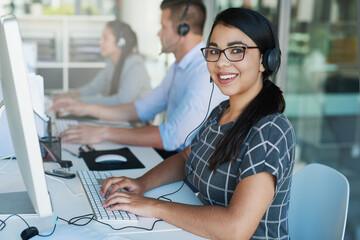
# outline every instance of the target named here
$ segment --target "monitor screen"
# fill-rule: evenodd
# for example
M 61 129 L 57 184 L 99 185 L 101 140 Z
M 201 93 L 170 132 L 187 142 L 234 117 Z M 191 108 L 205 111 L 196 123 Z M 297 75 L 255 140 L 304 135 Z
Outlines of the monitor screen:
M 1 17 L 0 42 L 0 68 L 2 88 L 9 128 L 13 144 L 14 150 L 22 177 L 29 197 L 35 210 L 40 217 L 44 217 L 52 215 L 52 210 L 49 193 L 48 193 L 39 143 L 33 111 L 29 87 L 27 69 L 24 58 L 21 38 L 17 19 L 13 16 L 10 15 Z

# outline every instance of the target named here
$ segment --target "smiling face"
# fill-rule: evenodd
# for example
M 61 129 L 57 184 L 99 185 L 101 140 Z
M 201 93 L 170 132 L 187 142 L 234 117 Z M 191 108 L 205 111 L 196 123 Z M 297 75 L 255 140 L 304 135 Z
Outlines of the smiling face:
M 207 66 L 211 76 L 215 83 L 224 95 L 231 97 L 239 96 L 249 98 L 254 98 L 262 88 L 262 73 L 265 69 L 261 63 L 261 56 L 258 48 L 249 48 L 245 50 L 245 56 L 241 61 L 233 62 L 228 60 L 222 52 L 219 59 L 217 62 L 207 62 Z M 253 40 L 240 30 L 234 27 L 229 27 L 218 23 L 213 30 L 209 43 L 209 48 L 216 48 L 222 50 L 231 47 L 241 47 L 245 46 L 252 47 L 256 46 Z

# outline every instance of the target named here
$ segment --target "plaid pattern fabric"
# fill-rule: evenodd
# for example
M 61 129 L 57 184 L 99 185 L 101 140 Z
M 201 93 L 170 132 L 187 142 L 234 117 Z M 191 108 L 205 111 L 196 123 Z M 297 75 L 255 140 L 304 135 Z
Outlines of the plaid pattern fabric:
M 239 181 L 249 176 L 263 172 L 268 172 L 276 177 L 276 191 L 274 199 L 264 215 L 257 229 L 251 239 L 289 239 L 288 232 L 288 223 L 287 219 L 288 213 L 291 182 L 295 153 L 295 136 L 293 128 L 289 121 L 281 114 L 273 114 L 265 117 L 260 120 L 252 127 L 243 143 L 238 143 L 241 145 L 239 154 L 233 164 L 227 163 L 220 165 L 217 169 L 215 173 L 209 170 L 208 160 L 213 152 L 217 144 L 226 131 L 232 127 L 234 122 L 219 126 L 217 124 L 223 112 L 229 105 L 229 101 L 224 101 L 217 107 L 212 112 L 191 143 L 190 147 L 191 153 L 187 162 L 185 171 L 189 181 L 193 186 L 199 190 L 199 195 L 204 204 L 213 205 L 227 206 Z

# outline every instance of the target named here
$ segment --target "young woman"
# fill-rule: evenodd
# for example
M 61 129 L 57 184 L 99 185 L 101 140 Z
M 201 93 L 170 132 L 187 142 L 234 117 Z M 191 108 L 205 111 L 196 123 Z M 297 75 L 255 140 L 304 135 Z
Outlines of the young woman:
M 99 72 L 91 82 L 78 89 L 64 94 L 58 95 L 54 98 L 71 97 L 75 98 L 79 97 L 87 103 L 92 103 L 110 105 L 114 105 L 122 103 L 131 102 L 143 97 L 151 91 L 150 79 L 141 56 L 137 52 L 137 40 L 136 35 L 129 25 L 118 20 L 107 23 L 102 33 L 99 43 L 101 54 L 106 60 L 106 67 Z
M 280 62 L 280 50 L 270 22 L 262 15 L 252 10 L 240 8 L 232 8 L 219 13 L 215 20 L 208 40 L 207 47 L 202 49 L 211 76 L 217 87 L 230 98 L 215 108 L 200 129 L 190 145 L 185 151 L 169 158 L 141 177 L 136 179 L 121 177 L 107 179 L 101 190 L 102 195 L 109 194 L 103 205 L 111 210 L 122 209 L 139 215 L 160 218 L 185 230 L 210 239 L 289 239 L 287 218 L 288 214 L 291 182 L 295 155 L 295 137 L 293 127 L 283 114 L 285 103 L 281 90 L 267 78 L 278 69 Z M 199 190 L 200 199 L 204 202 L 204 206 L 195 206 L 169 202 L 143 197 L 145 192 L 158 186 L 185 179 Z M 122 188 L 128 189 L 128 193 L 116 192 Z

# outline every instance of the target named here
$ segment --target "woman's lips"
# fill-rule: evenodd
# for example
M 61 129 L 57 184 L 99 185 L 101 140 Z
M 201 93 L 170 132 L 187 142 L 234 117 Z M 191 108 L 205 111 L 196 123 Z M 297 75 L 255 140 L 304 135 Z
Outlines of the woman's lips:
M 221 84 L 226 84 L 232 82 L 238 75 L 239 74 L 229 73 L 221 73 L 223 74 L 218 74 L 218 79 Z

